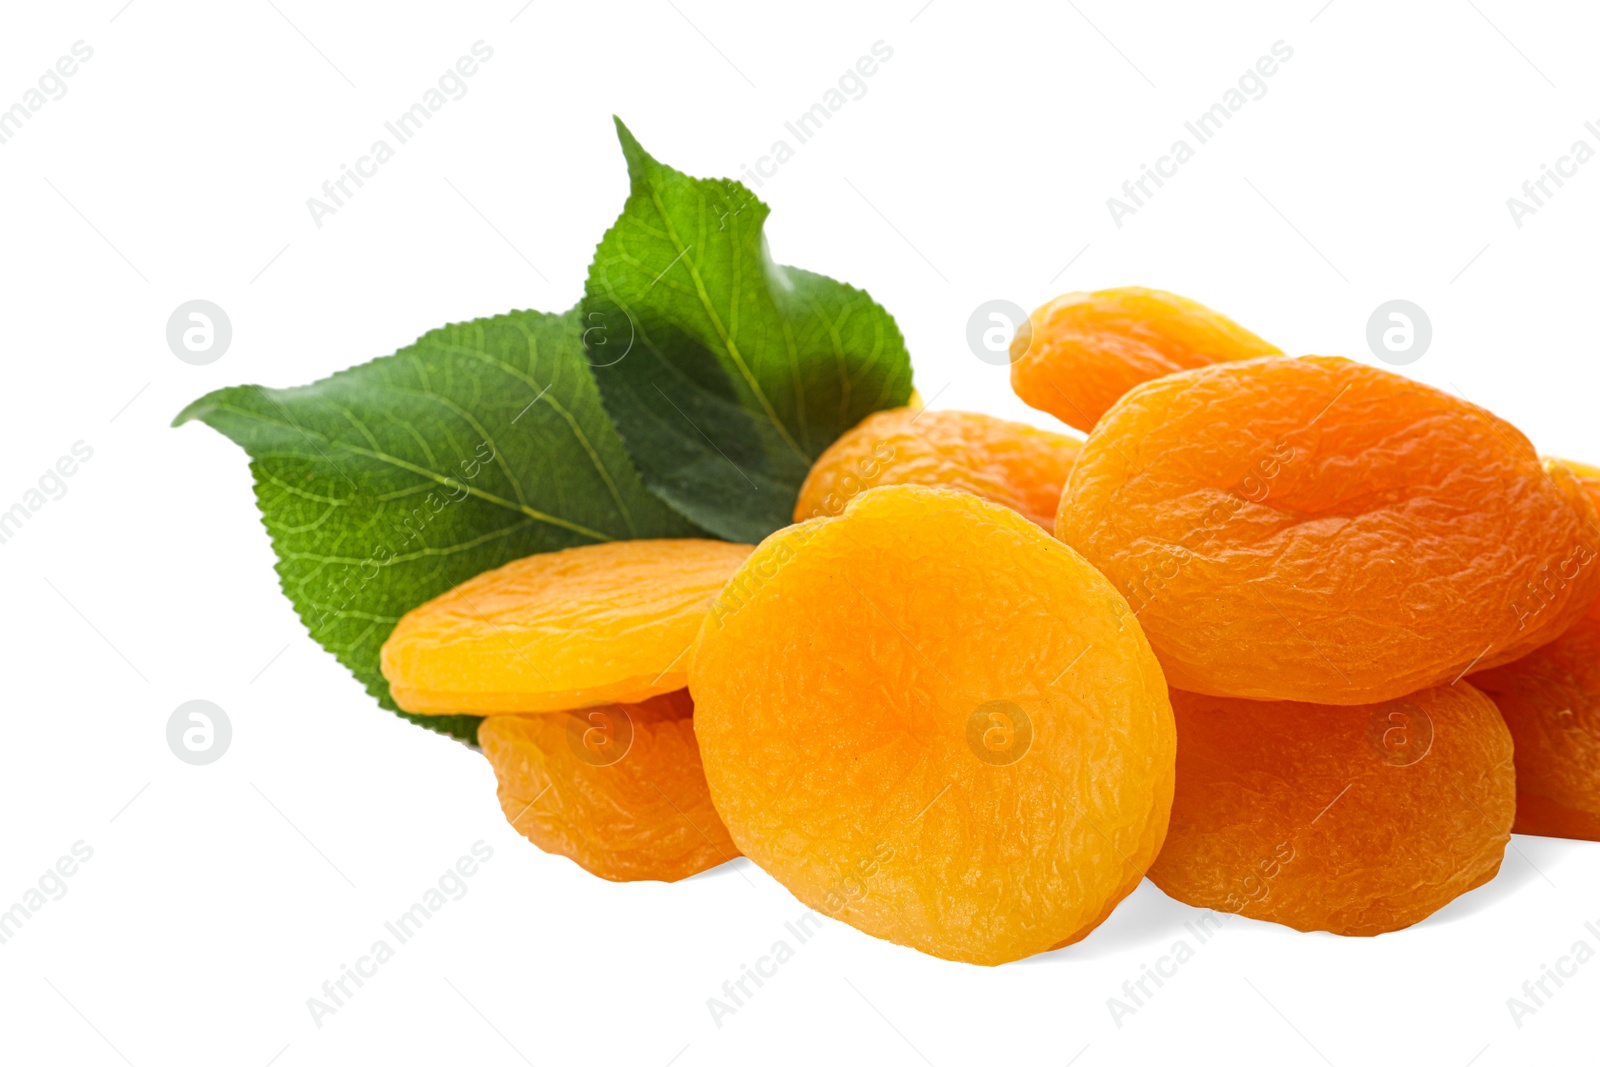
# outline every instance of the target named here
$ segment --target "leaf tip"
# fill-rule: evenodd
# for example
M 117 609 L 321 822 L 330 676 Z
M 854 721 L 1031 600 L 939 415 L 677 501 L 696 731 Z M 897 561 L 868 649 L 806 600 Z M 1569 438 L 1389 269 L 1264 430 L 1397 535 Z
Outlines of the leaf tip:
M 619 116 L 613 115 L 617 136 L 630 172 L 630 177 L 636 180 L 641 176 L 644 167 L 655 163 L 655 161 L 634 136 Z
M 207 416 L 216 408 L 216 392 L 205 395 L 191 402 L 175 416 L 170 425 L 175 428 L 191 421 L 206 421 Z

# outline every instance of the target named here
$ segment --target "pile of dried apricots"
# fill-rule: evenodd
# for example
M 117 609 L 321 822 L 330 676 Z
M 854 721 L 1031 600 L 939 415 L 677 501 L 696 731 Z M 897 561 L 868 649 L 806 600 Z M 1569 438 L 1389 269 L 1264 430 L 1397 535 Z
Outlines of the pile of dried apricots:
M 1409 926 L 1496 874 L 1511 831 L 1600 841 L 1600 469 L 1538 456 L 1519 430 L 1469 402 L 1382 370 L 1334 357 L 1290 357 L 1207 307 L 1165 292 L 1130 288 L 1064 295 L 1035 312 L 1013 349 L 1012 384 L 1020 399 L 1087 433 L 1086 441 L 974 413 L 911 407 L 874 414 L 829 447 L 810 472 L 789 525 L 755 547 L 704 540 L 645 540 L 588 546 L 531 557 L 479 576 L 407 614 L 383 648 L 383 670 L 401 707 L 419 713 L 487 715 L 479 733 L 507 819 L 535 844 L 609 880 L 679 879 L 745 854 L 809 906 L 876 936 L 946 958 L 993 965 L 1072 943 L 1090 933 L 1146 875 L 1176 900 L 1305 929 L 1366 936 Z

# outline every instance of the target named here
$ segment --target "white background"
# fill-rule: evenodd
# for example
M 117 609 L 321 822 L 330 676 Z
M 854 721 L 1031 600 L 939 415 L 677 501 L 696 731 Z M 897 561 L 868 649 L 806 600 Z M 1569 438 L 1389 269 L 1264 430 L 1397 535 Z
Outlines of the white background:
M 1119 1028 L 1106 1001 L 1172 948 L 1196 913 L 1145 885 L 1082 945 L 996 970 L 942 962 L 829 922 L 737 1014 L 714 1025 L 705 1001 L 779 939 L 803 907 L 745 860 L 680 884 L 611 885 L 535 849 L 506 827 L 482 756 L 387 715 L 304 633 L 278 589 L 242 452 L 204 427 L 167 428 L 184 403 L 227 383 L 299 384 L 406 344 L 435 325 L 526 307 L 560 311 L 576 301 L 593 247 L 627 190 L 609 116 L 618 112 L 657 157 L 695 175 L 738 175 L 879 39 L 894 57 L 763 189 L 774 256 L 866 287 L 899 318 L 926 399 L 1051 424 L 1010 396 L 1005 370 L 976 360 L 963 339 L 971 309 L 998 296 L 1031 308 L 1063 290 L 1143 283 L 1202 299 L 1286 349 L 1364 358 L 1367 315 L 1391 297 L 1416 301 L 1433 319 L 1433 347 L 1405 372 L 1494 408 L 1550 453 L 1600 461 L 1593 320 L 1600 161 L 1589 164 L 1519 229 L 1505 201 L 1600 119 L 1593 8 L 1477 0 L 1184 4 L 900 2 L 773 5 L 695 0 L 601 3 L 312 4 L 304 0 L 10 5 L 0 41 L 0 107 L 9 106 L 80 39 L 95 55 L 0 151 L 0 291 L 6 313 L 0 509 L 11 506 L 80 439 L 94 455 L 0 552 L 7 732 L 0 760 L 0 909 L 13 904 L 80 839 L 94 855 L 0 952 L 0 1060 L 70 1064 L 599 1063 L 1111 1064 L 1136 1062 L 1509 1064 L 1593 1058 L 1600 962 L 1589 963 L 1519 1028 L 1505 1002 L 1600 922 L 1600 845 L 1516 837 L 1499 878 L 1414 928 L 1375 939 L 1340 939 L 1235 919 Z M 495 55 L 417 138 L 319 229 L 304 204 L 480 38 Z M 495 850 L 469 887 L 319 1029 L 305 1003 L 479 839 Z M 1120 230 L 1104 204 L 1281 39 L 1294 58 Z M 188 767 L 166 748 L 167 716 L 194 697 L 216 701 L 233 720 L 232 748 L 213 766 Z M 233 346 L 209 367 L 180 363 L 163 336 L 171 310 L 194 297 L 216 301 L 232 317 Z

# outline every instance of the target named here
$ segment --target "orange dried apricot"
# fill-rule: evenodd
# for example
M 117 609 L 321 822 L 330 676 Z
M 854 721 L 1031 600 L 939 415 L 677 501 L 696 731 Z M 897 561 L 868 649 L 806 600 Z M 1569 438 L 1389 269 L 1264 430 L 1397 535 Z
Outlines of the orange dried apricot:
M 1554 465 L 1547 471 L 1518 430 L 1473 404 L 1391 373 L 1333 357 L 1267 358 L 1182 371 L 1135 388 L 1107 413 L 1086 441 L 1064 492 L 1054 532 L 1107 575 L 1130 601 L 1174 688 L 1254 699 L 1360 705 L 1397 697 L 1518 657 L 1564 632 L 1600 592 L 1596 511 L 1570 470 Z
M 1373 935 L 1409 926 L 1495 875 L 1508 842 L 1516 803 L 1511 737 L 1491 700 L 1464 682 L 1359 707 L 1251 701 L 1171 691 L 1179 735 L 1176 790 L 1169 834 L 1148 876 L 1168 895 L 1193 906 L 1232 912 L 1293 927 L 1349 935 Z
M 688 651 L 712 598 L 751 551 L 751 546 L 695 538 L 604 543 L 533 555 L 477 576 L 406 614 L 382 647 L 381 666 L 396 702 L 408 712 L 430 714 L 554 711 L 610 702 L 634 702 L 686 686 Z
M 654 880 L 675 881 L 724 862 L 739 854 L 711 804 L 694 733 L 692 702 L 684 689 L 631 705 L 611 704 L 560 714 L 496 715 L 484 719 L 478 739 L 496 774 L 498 799 L 510 824 L 543 851 L 569 857 L 590 873 L 615 881 Z
M 1514 662 L 1472 675 L 1470 680 L 1496 700 L 1515 743 L 1517 783 L 1516 833 L 1600 840 L 1600 619 L 1592 612 L 1555 641 Z
M 1572 472 L 1588 497 L 1600 507 L 1600 468 L 1577 461 L 1550 457 L 1545 462 L 1561 466 Z
M 834 442 L 816 461 L 800 491 L 794 513 L 795 521 L 839 514 L 850 499 L 867 488 L 882 485 L 917 484 L 963 490 L 1013 509 L 1048 530 L 1052 527 L 1061 492 L 1082 442 L 1074 438 L 974 412 L 946 410 L 929 411 L 908 407 L 874 413 Z
M 900 484 L 863 491 L 837 517 L 811 520 L 769 535 L 734 577 L 707 617 L 691 670 L 697 729 L 712 797 L 739 849 L 806 903 L 872 935 L 946 958 L 993 965 L 1060 946 L 1086 935 L 1135 886 L 1162 843 L 1172 787 L 1174 734 L 1162 670 L 1121 597 L 1087 562 L 1014 511 L 963 492 Z
M 1581 619 L 1556 640 L 1511 663 L 1473 674 L 1469 679 L 1496 701 L 1514 739 L 1518 798 L 1514 832 L 1600 841 L 1600 600 L 1596 600 Z M 1556 461 L 1574 472 L 1592 500 L 1600 506 L 1600 469 L 1569 461 Z
M 1011 373 L 1012 388 L 1023 401 L 1086 433 L 1121 396 L 1141 383 L 1178 371 L 1218 362 L 1281 354 L 1279 349 L 1198 302 L 1162 290 L 1130 287 L 1061 295 L 1032 313 L 1028 326 L 1013 338 Z

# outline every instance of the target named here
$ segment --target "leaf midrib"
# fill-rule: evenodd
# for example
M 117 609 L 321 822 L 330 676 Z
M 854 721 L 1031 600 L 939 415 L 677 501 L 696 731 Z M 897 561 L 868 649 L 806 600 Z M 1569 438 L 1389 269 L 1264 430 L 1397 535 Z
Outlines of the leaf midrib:
M 688 255 L 688 249 L 680 239 L 661 199 L 652 174 L 648 184 L 650 201 L 665 229 L 668 238 L 684 263 L 694 283 L 697 298 L 720 338 L 726 355 L 731 359 L 762 407 L 763 412 L 785 443 L 801 461 L 810 464 L 810 459 L 782 422 L 743 357 L 738 346 L 717 314 L 696 264 Z M 731 272 L 736 280 L 740 269 L 736 264 L 731 267 Z
M 455 479 L 443 476 L 435 472 L 379 450 L 363 448 L 333 439 L 318 431 L 309 431 L 291 422 L 274 420 L 255 412 L 219 401 L 217 407 L 237 416 L 295 430 L 310 439 L 313 435 L 329 447 L 369 458 L 428 479 L 442 486 L 453 488 L 464 488 L 468 494 L 547 524 L 571 531 L 600 542 L 609 542 L 615 538 L 576 523 L 506 499 Z

